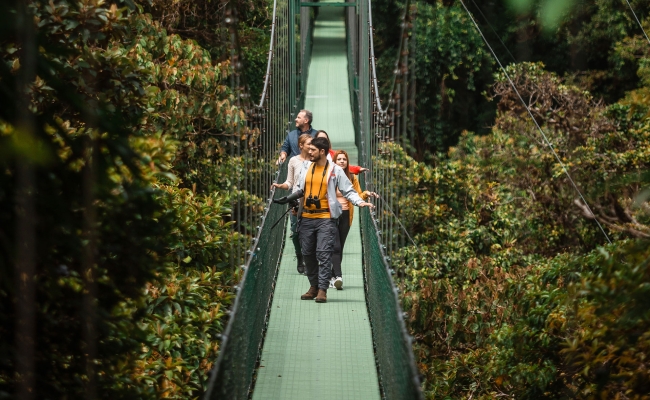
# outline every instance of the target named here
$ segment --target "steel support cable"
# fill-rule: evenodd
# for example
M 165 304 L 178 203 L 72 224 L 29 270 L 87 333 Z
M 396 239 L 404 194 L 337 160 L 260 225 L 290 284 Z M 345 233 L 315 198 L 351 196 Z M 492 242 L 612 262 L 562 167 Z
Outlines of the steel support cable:
M 262 93 L 260 99 L 258 107 L 263 107 L 263 105 L 269 85 L 270 76 L 271 70 L 271 63 L 273 58 L 275 30 L 276 28 L 276 23 L 277 1 L 279 0 L 274 0 L 273 5 L 272 21 L 270 42 L 267 63 L 267 67 L 265 76 L 265 80 Z
M 471 0 L 475 7 L 479 12 L 490 28 L 499 41 L 515 63 L 518 61 L 516 59 L 505 44 L 492 25 L 489 21 L 489 20 L 482 11 L 480 7 L 478 6 L 474 0 Z
M 371 0 L 368 0 L 368 12 L 369 34 L 369 44 L 371 67 L 372 73 L 371 78 L 373 86 L 371 90 L 375 90 L 375 96 L 378 112 L 384 114 L 385 112 L 382 108 L 381 103 L 379 97 L 379 90 L 376 75 L 376 68 L 375 61 L 373 33 L 372 12 Z
M 417 251 L 420 255 L 426 262 L 426 256 L 421 252 L 418 244 L 414 240 L 397 215 L 393 211 L 387 203 L 386 205 L 386 200 L 380 196 L 379 199 L 387 206 L 388 210 L 393 216 L 402 230 L 411 242 L 415 247 Z M 439 263 L 442 264 L 442 263 L 437 256 L 433 255 L 433 259 Z
M 376 72 L 376 66 L 374 49 L 373 30 L 371 0 L 368 0 L 368 18 L 369 24 L 370 56 L 372 75 L 373 87 L 375 91 L 375 97 L 378 108 L 378 112 L 384 115 L 387 111 L 382 108 L 379 92 L 378 82 Z M 406 26 L 406 18 L 409 8 L 410 0 L 407 0 L 406 3 L 404 13 L 402 19 L 402 26 L 399 49 L 396 64 L 398 64 L 400 59 Z M 394 89 L 395 83 L 395 79 L 393 79 L 391 90 L 388 97 L 389 99 L 389 105 Z
M 402 125 L 400 122 L 406 123 L 406 118 L 401 116 L 401 101 L 398 101 L 399 115 L 396 123 L 395 106 L 395 102 L 393 97 L 397 83 L 397 74 L 400 72 L 399 67 L 403 57 L 402 52 L 405 46 L 405 42 L 408 43 L 405 37 L 405 33 L 408 27 L 407 18 L 410 8 L 410 1 L 407 1 L 402 18 L 402 26 L 394 72 L 389 95 L 389 101 L 385 110 L 382 106 L 377 76 L 374 48 L 374 29 L 372 21 L 372 9 L 371 1 L 368 1 L 368 18 L 369 46 L 371 69 L 371 94 L 374 95 L 373 104 L 374 111 L 371 126 L 371 132 L 375 133 L 371 136 L 370 149 L 370 154 L 376 154 L 379 150 L 381 143 L 388 140 L 395 141 L 399 138 L 399 129 Z M 383 183 L 380 191 L 387 191 L 388 180 L 393 181 L 393 170 L 388 175 L 383 171 L 379 172 L 375 171 L 372 160 L 368 160 L 373 171 L 372 176 L 372 182 L 379 180 Z M 392 233 L 392 221 L 386 221 L 383 217 L 379 222 L 382 229 L 390 229 Z M 395 242 L 390 234 L 388 240 L 389 251 L 392 253 Z
M 482 11 L 480 7 L 476 4 L 474 0 L 471 0 L 475 7 L 476 7 L 483 18 L 492 31 L 506 51 L 508 53 L 515 63 L 517 62 L 516 58 L 513 56 L 509 49 L 498 34 L 492 25 L 489 20 Z M 539 87 L 536 82 L 532 82 L 532 83 L 535 87 L 539 89 Z M 557 101 L 558 100 L 554 97 L 556 96 L 551 95 L 553 99 Z
M 636 21 L 643 33 L 647 41 L 650 43 L 650 39 L 644 29 L 634 10 L 631 5 L 629 1 L 630 0 L 625 0 Z
M 260 130 L 260 143 L 261 149 L 258 149 L 259 153 L 263 155 L 269 146 L 264 146 L 271 141 L 268 135 L 273 135 L 270 124 L 273 124 L 273 115 L 265 115 L 273 111 L 273 104 L 268 104 L 268 109 L 265 109 L 265 102 L 270 103 L 269 94 L 272 85 L 271 81 L 273 61 L 277 61 L 274 56 L 275 49 L 274 44 L 277 33 L 277 5 L 278 0 L 274 0 L 273 5 L 273 11 L 271 25 L 271 31 L 266 71 L 263 89 L 260 97 L 259 104 L 255 104 L 251 107 L 254 119 L 260 119 L 254 122 L 248 121 L 249 126 L 256 127 Z M 239 71 L 241 68 L 242 59 L 234 15 L 228 15 L 225 22 L 231 26 L 231 39 L 234 43 L 234 58 L 236 62 L 234 66 L 235 71 Z M 244 156 L 245 160 L 244 162 L 245 166 L 244 179 L 249 182 L 244 186 L 255 194 L 259 194 L 264 190 L 263 183 L 265 179 L 263 170 L 257 177 L 249 179 L 248 174 L 250 166 L 248 162 L 248 157 Z M 243 98 L 247 107 L 250 102 L 250 96 L 246 87 L 245 83 L 242 85 L 239 78 L 239 73 L 237 72 L 235 90 L 245 92 L 237 94 L 238 98 Z M 244 207 L 244 219 L 249 228 L 255 225 L 255 217 L 252 212 L 248 213 L 248 207 Z M 277 174 L 281 166 L 278 166 Z
M 402 20 L 402 24 L 400 36 L 400 40 L 395 65 L 394 71 L 398 70 L 401 54 L 404 47 L 405 38 L 404 36 L 406 31 L 407 25 L 407 19 L 408 11 L 410 7 L 410 0 L 406 0 L 405 7 L 401 20 Z M 388 97 L 389 101 L 392 97 L 396 84 L 397 77 L 397 73 L 394 72 L 392 81 L 391 86 Z M 373 49 L 373 57 L 374 55 L 374 47 Z
M 510 77 L 505 68 L 500 61 L 481 30 L 466 6 L 463 0 L 459 0 L 473 24 L 481 36 L 512 87 L 533 121 L 537 129 L 540 133 L 549 148 L 573 187 L 585 205 L 590 214 L 609 243 L 612 243 L 610 239 L 586 200 L 569 173 L 566 167 L 555 150 L 552 144 L 533 115 L 530 109 L 519 92 L 516 86 Z
M 271 231 L 265 222 L 279 217 L 280 207 L 271 207 L 276 190 L 271 190 L 268 198 L 263 196 L 269 192 L 269 180 L 280 177 L 283 165 L 278 165 L 274 174 L 271 167 L 266 165 L 265 159 L 272 159 L 277 144 L 285 130 L 284 116 L 289 112 L 291 99 L 281 93 L 286 90 L 288 79 L 282 76 L 288 60 L 285 40 L 277 35 L 287 36 L 288 29 L 278 29 L 278 2 L 274 0 L 270 42 L 264 86 L 258 104 L 252 106 L 250 116 L 246 122 L 249 129 L 259 129 L 260 133 L 253 144 L 250 137 L 245 138 L 245 148 L 240 150 L 242 139 L 240 134 L 236 136 L 237 154 L 244 156 L 243 189 L 252 195 L 243 196 L 244 232 L 248 231 L 252 237 L 250 249 L 246 253 L 240 281 L 235 288 L 236 297 L 229 311 L 230 318 L 221 337 L 221 348 L 211 375 L 205 398 L 225 398 L 224 391 L 230 391 L 227 398 L 244 398 L 250 387 L 255 360 L 258 355 L 260 335 L 263 330 L 270 303 L 266 304 L 274 277 L 273 268 L 264 268 L 266 263 L 272 263 L 282 251 L 284 243 L 284 230 Z M 235 75 L 233 88 L 237 96 L 237 104 L 245 103 L 250 105 L 250 95 L 246 85 L 240 83 L 241 54 L 234 16 L 229 15 L 231 27 Z M 250 201 L 254 201 L 253 195 L 264 198 L 264 210 L 260 216 L 246 205 Z M 282 59 L 275 56 L 277 46 L 285 47 Z M 252 328 L 256 333 L 247 336 L 241 333 Z M 282 23 L 287 21 L 287 13 L 284 9 Z M 288 6 L 285 1 L 280 7 Z M 237 387 L 237 391 L 230 390 Z

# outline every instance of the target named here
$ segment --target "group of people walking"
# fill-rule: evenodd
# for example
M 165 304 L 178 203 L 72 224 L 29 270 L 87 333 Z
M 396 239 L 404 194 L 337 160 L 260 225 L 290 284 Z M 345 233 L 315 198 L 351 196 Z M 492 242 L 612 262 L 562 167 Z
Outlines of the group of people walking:
M 281 148 L 278 163 L 284 163 L 289 157 L 288 174 L 285 183 L 273 183 L 272 187 L 276 187 L 296 192 L 301 190 L 305 195 L 299 199 L 298 209 L 291 214 L 290 238 L 295 247 L 298 273 L 307 275 L 310 286 L 309 290 L 300 297 L 304 300 L 314 300 L 319 303 L 326 303 L 328 288 L 343 289 L 342 259 L 345 242 L 349 232 L 353 217 L 353 206 L 362 207 L 375 207 L 367 201 L 370 197 L 378 197 L 375 193 L 361 190 L 359 181 L 355 175 L 368 169 L 349 164 L 349 155 L 343 150 L 333 151 L 327 132 L 312 129 L 313 114 L 308 110 L 301 110 L 295 120 L 297 128 L 289 133 Z

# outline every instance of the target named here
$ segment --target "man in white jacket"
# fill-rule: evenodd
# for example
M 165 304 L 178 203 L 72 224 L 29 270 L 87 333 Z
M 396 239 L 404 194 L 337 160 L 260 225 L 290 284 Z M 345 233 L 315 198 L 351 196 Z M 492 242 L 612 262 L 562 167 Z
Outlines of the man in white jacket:
M 330 145 L 328 140 L 324 138 L 314 138 L 309 146 L 309 155 L 311 163 L 304 163 L 297 184 L 299 189 L 303 190 L 304 196 L 299 206 L 298 215 L 300 219 L 298 230 L 307 274 L 310 284 L 310 289 L 300 297 L 304 300 L 314 300 L 320 303 L 326 303 L 332 265 L 331 260 L 335 239 L 338 234 L 337 225 L 338 218 L 342 213 L 342 207 L 337 198 L 336 192 L 337 188 L 351 203 L 359 207 L 373 207 L 373 205 L 362 200 L 343 170 L 337 165 L 327 160 Z

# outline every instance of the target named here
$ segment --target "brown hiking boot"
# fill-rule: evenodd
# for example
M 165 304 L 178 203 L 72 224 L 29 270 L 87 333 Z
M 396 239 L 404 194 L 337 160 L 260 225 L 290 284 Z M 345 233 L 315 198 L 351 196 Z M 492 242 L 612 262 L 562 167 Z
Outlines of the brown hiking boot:
M 301 300 L 311 300 L 315 299 L 318 292 L 318 288 L 316 287 L 311 286 L 309 290 L 304 294 L 301 296 Z
M 326 303 L 327 301 L 327 291 L 322 289 L 319 289 L 318 291 L 318 295 L 315 299 L 315 302 L 322 303 Z

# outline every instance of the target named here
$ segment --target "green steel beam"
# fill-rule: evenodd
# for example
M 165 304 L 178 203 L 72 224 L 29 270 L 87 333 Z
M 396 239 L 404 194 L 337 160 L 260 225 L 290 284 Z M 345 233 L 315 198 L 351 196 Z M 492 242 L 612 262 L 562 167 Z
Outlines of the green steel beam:
M 302 2 L 300 3 L 301 7 L 355 7 L 357 6 L 357 2 L 322 2 L 324 3 L 318 2 Z

